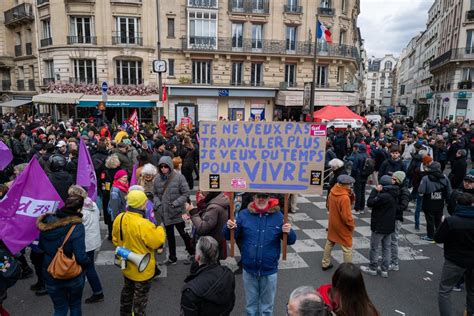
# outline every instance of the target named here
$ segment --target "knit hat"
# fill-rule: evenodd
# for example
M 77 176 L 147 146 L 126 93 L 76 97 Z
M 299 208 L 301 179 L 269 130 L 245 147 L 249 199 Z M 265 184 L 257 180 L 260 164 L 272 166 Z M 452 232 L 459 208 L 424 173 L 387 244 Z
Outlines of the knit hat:
M 431 171 L 441 171 L 441 164 L 438 162 L 435 161 L 431 163 L 428 168 Z
M 147 198 L 146 194 L 142 191 L 138 190 L 134 190 L 130 192 L 129 192 L 127 196 L 127 203 L 131 208 L 135 208 L 137 209 L 141 207 L 147 202 Z
M 433 162 L 433 158 L 431 156 L 427 155 L 423 157 L 422 160 L 422 161 L 424 165 L 428 165 Z
M 401 171 L 397 171 L 393 173 L 392 178 L 394 178 L 397 182 L 399 184 L 403 183 L 404 179 L 405 181 L 406 176 L 405 172 Z
M 114 180 L 117 180 L 123 177 L 123 176 L 127 176 L 128 174 L 126 173 L 128 172 L 122 169 L 118 171 L 117 171 L 114 177 Z
M 383 187 L 384 186 L 392 185 L 392 177 L 388 176 L 389 175 L 385 175 L 380 179 L 380 183 Z

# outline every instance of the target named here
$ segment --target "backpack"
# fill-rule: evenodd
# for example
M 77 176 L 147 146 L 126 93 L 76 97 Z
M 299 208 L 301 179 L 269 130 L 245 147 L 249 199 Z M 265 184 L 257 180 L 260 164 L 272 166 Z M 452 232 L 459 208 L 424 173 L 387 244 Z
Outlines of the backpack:
M 371 158 L 366 158 L 364 162 L 364 165 L 362 169 L 361 174 L 362 176 L 367 177 L 371 175 L 375 170 L 375 161 Z
M 64 246 L 68 240 L 72 233 L 76 225 L 72 225 L 67 234 L 62 244 L 58 249 L 53 259 L 48 267 L 47 271 L 52 277 L 56 279 L 67 280 L 72 279 L 76 277 L 82 273 L 82 269 L 80 265 L 76 261 L 73 253 L 71 259 L 65 255 L 63 250 Z
M 22 273 L 21 266 L 16 258 L 5 248 L 0 246 L 0 276 L 1 274 L 0 280 L 5 283 L 7 288 L 13 286 L 21 277 Z

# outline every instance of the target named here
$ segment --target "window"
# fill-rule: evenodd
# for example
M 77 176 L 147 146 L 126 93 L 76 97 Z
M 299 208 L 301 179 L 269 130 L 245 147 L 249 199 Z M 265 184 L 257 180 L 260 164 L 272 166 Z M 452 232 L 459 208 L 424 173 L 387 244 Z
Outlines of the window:
M 44 61 L 45 67 L 45 79 L 47 79 L 54 80 L 54 61 L 52 60 L 46 60 Z
M 243 24 L 239 23 L 233 23 L 232 26 L 232 46 L 233 50 L 241 50 L 243 46 Z
M 195 46 L 202 46 L 205 48 L 211 48 L 215 49 L 217 44 L 217 14 L 212 12 L 206 12 L 199 11 L 195 12 L 188 12 L 189 24 L 189 44 Z
M 46 20 L 42 20 L 42 39 L 47 39 L 52 37 L 51 34 L 51 28 L 50 19 L 44 19 Z
M 386 61 L 384 67 L 385 70 L 390 70 L 391 72 L 392 68 L 392 62 L 390 61 Z
M 233 62 L 232 65 L 232 71 L 231 84 L 234 85 L 241 85 L 242 83 L 242 75 L 243 63 L 241 62 Z
M 341 0 L 342 2 L 341 7 L 343 14 L 348 13 L 346 12 L 347 10 L 347 5 L 346 1 L 348 0 Z
M 263 65 L 260 63 L 252 63 L 251 68 L 251 85 L 254 86 L 262 86 L 263 84 L 262 80 L 263 76 Z
M 286 64 L 285 67 L 285 83 L 287 83 L 288 87 L 295 87 L 296 85 L 296 65 L 294 64 Z
M 75 59 L 73 63 L 74 69 L 74 78 L 76 83 L 97 84 L 97 79 L 96 60 L 88 59 Z
M 321 8 L 332 8 L 331 4 L 331 0 L 321 0 Z
M 338 67 L 337 78 L 337 82 L 341 84 L 345 83 L 344 82 L 344 67 Z
M 342 30 L 341 30 L 339 34 L 339 45 L 344 45 L 346 42 L 346 32 Z
M 296 8 L 298 5 L 298 0 L 288 0 L 288 6 L 291 8 Z
M 466 48 L 466 53 L 469 54 L 474 53 L 474 40 L 473 36 L 474 30 L 467 30 Z
M 16 32 L 15 41 L 16 45 L 21 45 L 22 43 L 22 37 L 21 32 Z
M 91 17 L 77 17 L 71 16 L 70 21 L 69 44 L 80 43 L 92 43 L 93 30 Z
M 375 94 L 373 92 L 371 95 L 371 99 L 375 98 Z
M 462 77 L 462 81 L 470 81 L 470 82 L 474 81 L 474 68 L 464 68 L 463 71 Z
M 264 10 L 264 3 L 263 5 L 264 0 L 252 0 L 252 11 L 255 12 L 263 12 Z
M 30 79 L 34 79 L 35 72 L 34 67 L 34 65 L 31 65 L 29 68 L 29 77 Z
M 287 27 L 286 38 L 286 50 L 289 51 L 296 51 L 296 34 L 297 28 L 293 26 L 289 26 Z
M 401 85 L 400 88 L 400 95 L 404 95 L 405 91 L 405 85 Z
M 175 74 L 175 68 L 174 70 L 175 64 L 175 60 L 173 59 L 168 59 L 168 76 L 174 76 Z
M 192 66 L 192 80 L 193 84 L 210 84 L 212 83 L 211 76 L 211 61 L 193 61 Z
M 327 85 L 327 66 L 318 66 L 317 69 L 317 80 L 316 87 L 326 87 Z
M 175 36 L 175 22 L 174 18 L 168 18 L 168 38 L 174 38 Z
M 116 17 L 116 33 L 114 37 L 114 43 L 123 44 L 135 44 L 142 45 L 142 39 L 140 36 L 140 19 L 133 17 Z
M 252 49 L 255 50 L 260 50 L 263 48 L 262 31 L 262 25 L 258 24 L 253 24 L 252 27 Z
M 470 3 L 470 10 L 474 10 L 474 0 L 471 0 Z
M 375 92 L 376 88 L 375 86 L 376 85 L 372 86 L 372 92 Z
M 116 63 L 116 72 L 117 76 L 116 83 L 120 85 L 138 85 L 143 84 L 142 65 L 141 61 L 117 60 Z

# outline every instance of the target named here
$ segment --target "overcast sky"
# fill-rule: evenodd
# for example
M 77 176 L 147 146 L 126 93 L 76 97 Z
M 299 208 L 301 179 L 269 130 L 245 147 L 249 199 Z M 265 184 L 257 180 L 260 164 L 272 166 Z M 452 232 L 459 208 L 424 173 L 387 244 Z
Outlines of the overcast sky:
M 358 19 L 358 24 L 361 29 L 362 38 L 365 40 L 365 47 L 368 57 L 374 56 L 379 58 L 391 53 L 399 57 L 402 50 L 408 43 L 411 38 L 425 29 L 427 18 L 427 12 L 435 0 L 361 0 L 361 13 Z

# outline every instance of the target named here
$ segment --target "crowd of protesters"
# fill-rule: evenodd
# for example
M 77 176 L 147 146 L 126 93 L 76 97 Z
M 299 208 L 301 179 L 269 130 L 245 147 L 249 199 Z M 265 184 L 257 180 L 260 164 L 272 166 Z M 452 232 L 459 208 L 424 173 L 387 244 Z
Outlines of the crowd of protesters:
M 163 120 L 157 125 L 142 123 L 137 130 L 129 125 L 115 125 L 73 120 L 54 122 L 51 117 L 35 118 L 21 118 L 11 114 L 0 118 L 1 141 L 7 145 L 13 154 L 13 162 L 0 173 L 0 198 L 6 194 L 14 181 L 32 158 L 36 158 L 65 205 L 54 214 L 48 214 L 38 218 L 39 238 L 29 246 L 30 250 L 13 255 L 21 268 L 21 278 L 28 278 L 35 273 L 38 281 L 30 287 L 37 296 L 49 295 L 54 303 L 55 315 L 80 315 L 85 277 L 92 288 L 92 296 L 85 300 L 86 305 L 106 300 L 100 278 L 94 266 L 95 253 L 101 246 L 100 216 L 107 225 L 107 237 L 113 245 L 151 256 L 148 266 L 142 272 L 132 263 L 123 268 L 124 283 L 120 300 L 120 315 L 145 315 L 151 282 L 161 272 L 155 258 L 167 243 L 168 257 L 161 264 L 172 265 L 177 263 L 175 228 L 183 240 L 188 255 L 184 263 L 190 265 L 190 272 L 182 289 L 181 310 L 182 315 L 229 315 L 235 304 L 235 273 L 218 263 L 227 257 L 226 241 L 233 231 L 242 256 L 237 273 L 242 272 L 247 315 L 263 315 L 280 314 L 273 309 L 276 290 L 281 238 L 286 232 L 289 246 L 297 240 L 290 223 L 283 222 L 282 196 L 263 193 L 236 194 L 235 205 L 238 216 L 234 221 L 229 219 L 229 195 L 223 192 L 197 192 L 195 206 L 190 199 L 190 193 L 199 177 L 199 143 L 198 130 Z M 335 271 L 331 284 L 316 288 L 305 286 L 294 290 L 290 297 L 286 313 L 292 315 L 380 315 L 366 293 L 362 273 L 388 278 L 389 271 L 399 271 L 398 241 L 403 217 L 413 211 L 415 230 L 420 230 L 420 217 L 422 210 L 426 220 L 426 235 L 420 237 L 428 243 L 444 243 L 445 259 L 439 293 L 439 308 L 442 315 L 451 315 L 450 292 L 466 283 L 468 313 L 474 313 L 474 301 L 471 287 L 474 257 L 474 173 L 469 166 L 474 156 L 474 124 L 456 125 L 447 121 L 426 121 L 417 126 L 411 119 L 392 121 L 388 115 L 382 125 L 368 123 L 357 129 L 350 126 L 343 130 L 328 129 L 326 153 L 327 207 L 329 218 L 327 240 L 322 261 L 323 272 L 332 269 L 331 252 L 336 243 L 342 247 L 344 263 Z M 371 210 L 370 265 L 358 267 L 352 264 L 352 235 L 356 225 L 353 215 L 363 214 L 368 206 Z M 90 200 L 84 188 L 76 185 L 79 145 L 83 141 L 91 156 L 97 179 L 97 201 Z M 69 279 L 61 280 L 52 277 L 48 269 L 60 248 L 75 260 L 83 272 Z M 0 312 L 2 316 L 10 315 L 2 305 L 8 286 L 0 287 Z M 367 200 L 365 195 L 367 184 L 374 186 Z M 9 250 L 0 242 L 1 255 Z M 451 216 L 443 219 L 445 205 Z M 266 249 L 255 253 L 255 247 Z M 27 253 L 33 266 L 28 264 Z M 280 229 L 275 235 L 274 226 Z

